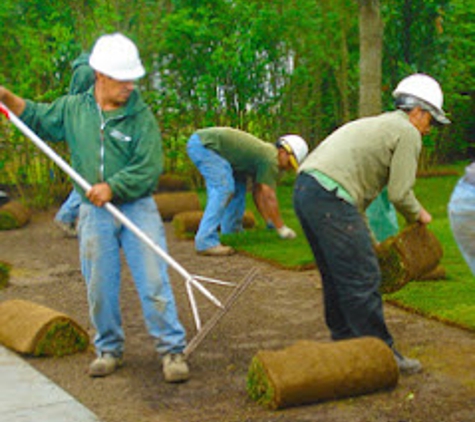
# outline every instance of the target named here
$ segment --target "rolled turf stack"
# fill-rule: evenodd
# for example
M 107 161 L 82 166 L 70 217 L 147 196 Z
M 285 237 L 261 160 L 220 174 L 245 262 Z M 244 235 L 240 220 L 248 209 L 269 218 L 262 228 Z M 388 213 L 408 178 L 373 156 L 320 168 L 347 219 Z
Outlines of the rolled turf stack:
M 186 212 L 181 212 L 175 215 L 172 222 L 175 232 L 176 236 L 181 239 L 191 239 L 195 236 L 204 213 L 203 211 L 184 211 Z M 255 227 L 255 219 L 254 214 L 250 211 L 245 211 L 242 224 L 245 229 L 249 229 Z
M 60 356 L 72 354 L 85 350 L 89 344 L 89 337 L 86 331 L 76 322 L 66 315 L 33 302 L 21 300 L 0 301 L 0 343 L 9 348 L 23 354 L 38 356 Z
M 404 287 L 409 281 L 414 280 L 436 269 L 439 264 L 443 254 L 442 246 L 436 237 L 425 225 L 419 224 L 413 224 L 401 231 L 397 236 L 391 237 L 382 242 L 376 249 L 382 275 L 382 280 L 380 290 L 383 293 L 392 293 Z
M 164 221 L 171 221 L 175 215 L 181 212 L 202 210 L 197 193 L 189 191 L 190 192 L 180 192 L 158 193 L 153 195 L 161 216 Z
M 9 282 L 11 266 L 8 262 L 0 261 L 0 290 L 8 286 Z
M 260 351 L 254 356 L 249 369 L 247 381 L 247 390 L 250 398 L 269 409 L 277 409 L 364 394 L 395 387 L 398 381 L 399 373 L 392 351 L 382 340 L 371 337 L 324 343 L 309 341 L 300 341 L 285 349 L 274 351 Z
M 10 201 L 0 207 L 0 230 L 8 230 L 20 228 L 26 225 L 29 221 L 31 217 L 31 213 L 29 209 L 24 206 L 24 205 L 17 201 L 10 200 Z
M 186 191 L 190 191 L 189 181 L 185 177 L 175 174 L 167 173 L 160 176 L 159 181 L 158 188 L 157 192 L 169 192 Z

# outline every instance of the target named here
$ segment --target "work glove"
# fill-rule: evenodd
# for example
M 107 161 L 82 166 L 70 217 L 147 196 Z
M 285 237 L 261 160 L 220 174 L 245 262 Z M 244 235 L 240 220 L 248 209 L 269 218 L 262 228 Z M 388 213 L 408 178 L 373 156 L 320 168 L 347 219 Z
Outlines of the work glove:
M 280 229 L 276 229 L 278 234 L 280 238 L 285 239 L 295 239 L 297 235 L 296 235 L 295 231 L 288 227 L 284 225 Z

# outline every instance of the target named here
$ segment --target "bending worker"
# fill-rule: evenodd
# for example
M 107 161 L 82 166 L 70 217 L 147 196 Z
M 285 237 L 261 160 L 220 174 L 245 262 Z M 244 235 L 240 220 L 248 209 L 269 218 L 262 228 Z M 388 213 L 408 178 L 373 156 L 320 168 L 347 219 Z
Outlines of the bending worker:
M 179 321 L 165 261 L 159 257 L 133 233 L 114 218 L 103 206 L 108 202 L 113 202 L 125 216 L 165 251 L 166 245 L 164 227 L 152 195 L 163 167 L 161 136 L 155 117 L 143 101 L 133 82 L 145 75 L 136 45 L 120 33 L 101 36 L 93 48 L 89 62 L 95 73 L 95 84 L 83 94 L 64 96 L 49 104 L 26 101 L 0 86 L 0 100 L 5 104 L 39 135 L 53 141 L 66 140 L 71 151 L 72 167 L 93 186 L 85 193 L 79 189 L 82 198 L 78 228 L 80 249 L 81 269 L 86 282 L 90 317 L 96 332 L 94 343 L 97 355 L 89 368 L 89 375 L 95 377 L 107 376 L 121 366 L 125 340 L 120 308 L 121 262 L 120 248 L 122 248 L 140 297 L 146 326 L 155 343 L 155 348 L 162 361 L 164 377 L 167 382 L 186 381 L 189 376 L 189 369 L 183 353 L 186 343 L 184 329 Z
M 430 223 L 432 217 L 420 204 L 413 193 L 419 156 L 422 146 L 421 136 L 428 134 L 432 125 L 450 123 L 442 110 L 443 94 L 438 82 L 425 74 L 414 74 L 402 80 L 393 93 L 398 110 L 371 117 L 362 118 L 344 125 L 329 136 L 310 154 L 300 167 L 294 191 L 294 207 L 311 248 L 322 278 L 324 298 L 325 319 L 333 340 L 370 336 L 379 337 L 391 347 L 401 373 L 412 373 L 420 371 L 422 367 L 418 360 L 404 357 L 395 348 L 384 318 L 382 300 L 379 290 L 381 279 L 380 269 L 369 229 L 364 219 L 364 211 L 374 198 L 387 186 L 388 198 L 408 222 Z
M 54 221 L 57 226 L 69 237 L 77 237 L 77 231 L 76 227 L 79 214 L 79 210 L 81 202 L 81 195 L 73 188 L 68 197 L 61 206 L 55 216 Z M 95 83 L 95 75 L 94 71 L 89 65 L 89 53 L 81 53 L 79 57 L 72 62 L 73 72 L 69 88 L 69 95 L 75 95 L 86 91 Z
M 308 152 L 308 145 L 299 135 L 288 135 L 281 137 L 275 144 L 267 143 L 248 133 L 228 127 L 214 127 L 199 130 L 192 135 L 188 142 L 187 153 L 204 178 L 207 191 L 207 205 L 195 238 L 195 248 L 200 255 L 219 256 L 231 255 L 234 251 L 231 247 L 222 245 L 219 240 L 218 229 L 224 234 L 242 231 L 242 220 L 245 210 L 246 178 L 251 177 L 253 181 L 253 197 L 257 208 L 269 227 L 274 227 L 281 238 L 290 239 L 297 237 L 295 232 L 284 224 L 280 214 L 276 194 L 276 183 L 280 170 L 296 170 Z

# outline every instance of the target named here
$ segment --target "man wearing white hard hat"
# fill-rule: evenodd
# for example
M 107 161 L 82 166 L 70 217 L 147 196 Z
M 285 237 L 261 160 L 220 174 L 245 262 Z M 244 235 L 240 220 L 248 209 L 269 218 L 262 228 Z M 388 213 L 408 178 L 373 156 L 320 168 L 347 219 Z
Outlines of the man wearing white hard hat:
M 450 123 L 442 109 L 443 95 L 438 82 L 425 74 L 414 74 L 402 80 L 393 93 L 398 110 L 371 117 L 362 118 L 344 125 L 329 136 L 312 151 L 300 167 L 294 190 L 294 207 L 311 248 L 322 277 L 326 323 L 334 340 L 368 336 L 379 337 L 391 347 L 401 373 L 415 373 L 423 368 L 418 360 L 404 357 L 395 348 L 393 339 L 385 323 L 381 296 L 379 290 L 381 275 L 378 260 L 374 250 L 372 237 L 364 217 L 365 210 L 372 201 L 386 186 L 389 199 L 409 223 L 416 221 L 427 225 L 432 218 L 415 197 L 413 187 L 415 183 L 418 160 L 422 145 L 421 136 L 429 133 L 431 126 Z
M 141 300 L 146 326 L 156 343 L 156 349 L 162 359 L 165 380 L 169 382 L 185 381 L 190 375 L 183 353 L 186 343 L 184 330 L 179 320 L 165 262 L 127 228 L 118 222 L 103 206 L 108 202 L 114 203 L 125 216 L 162 248 L 167 249 L 163 224 L 152 196 L 163 167 L 161 135 L 155 118 L 135 87 L 135 81 L 145 74 L 137 48 L 131 40 L 119 33 L 101 36 L 94 45 L 89 62 L 95 73 L 95 84 L 84 93 L 61 97 L 49 105 L 24 100 L 0 86 L 0 100 L 41 136 L 53 141 L 67 140 L 70 149 L 72 167 L 93 186 L 87 193 L 76 187 L 81 196 L 79 232 L 81 267 L 86 283 L 91 320 L 96 331 L 94 342 L 97 356 L 88 369 L 92 377 L 108 376 L 121 366 L 124 349 L 124 332 L 122 326 L 119 297 L 121 280 L 121 267 L 120 248 L 123 250 Z
M 296 170 L 307 154 L 308 147 L 305 141 L 298 135 L 284 135 L 274 144 L 266 142 L 246 132 L 228 127 L 213 127 L 196 131 L 188 141 L 187 150 L 189 156 L 204 178 L 207 191 L 207 205 L 195 238 L 195 246 L 198 254 L 209 256 L 222 256 L 234 254 L 233 248 L 220 244 L 218 229 L 224 234 L 242 231 L 242 220 L 245 209 L 246 179 L 251 178 L 253 182 L 253 198 L 258 210 L 269 226 L 275 229 L 281 239 L 292 239 L 296 237 L 295 232 L 284 224 L 280 214 L 276 194 L 276 185 L 280 170 Z

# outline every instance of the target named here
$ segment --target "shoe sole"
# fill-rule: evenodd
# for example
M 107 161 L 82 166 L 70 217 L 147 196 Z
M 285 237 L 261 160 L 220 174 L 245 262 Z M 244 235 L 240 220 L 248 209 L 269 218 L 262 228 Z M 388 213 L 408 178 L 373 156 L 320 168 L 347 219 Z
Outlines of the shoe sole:
M 181 374 L 183 375 L 168 376 L 164 376 L 166 382 L 169 383 L 181 383 L 185 382 L 189 380 L 190 376 L 189 374 Z
M 116 363 L 116 364 L 112 370 L 102 372 L 100 371 L 92 370 L 89 367 L 88 374 L 91 378 L 100 378 L 108 376 L 112 374 L 117 371 L 117 370 L 123 366 L 123 362 L 119 361 L 121 362 Z

